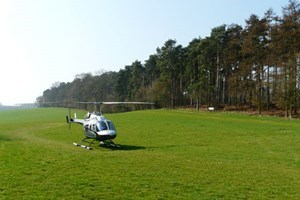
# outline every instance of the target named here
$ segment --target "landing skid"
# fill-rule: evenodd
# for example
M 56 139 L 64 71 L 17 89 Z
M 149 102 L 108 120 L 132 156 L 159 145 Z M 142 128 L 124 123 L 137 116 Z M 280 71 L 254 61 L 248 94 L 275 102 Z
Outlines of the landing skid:
M 97 140 L 95 139 L 89 138 L 85 138 L 79 143 L 77 143 L 73 142 L 73 145 L 84 148 L 85 149 L 91 150 L 94 149 L 90 146 Z M 120 148 L 120 146 L 116 144 L 111 140 L 107 140 L 103 141 L 100 141 L 99 147 L 100 146 L 108 148 L 112 148 L 116 149 Z M 84 145 L 83 143 L 88 143 L 88 145 Z M 93 141 L 88 141 L 88 140 L 92 140 Z
M 90 150 L 92 150 L 92 149 L 91 145 L 97 140 L 90 138 L 85 138 L 79 143 L 77 143 L 73 142 L 73 145 L 82 147 L 83 148 Z M 83 143 L 88 143 L 88 145 L 83 145 Z M 93 140 L 90 142 L 85 140 Z
M 100 141 L 99 147 L 100 146 L 111 148 L 120 148 L 120 146 L 116 144 L 111 140 L 107 140 L 103 141 Z

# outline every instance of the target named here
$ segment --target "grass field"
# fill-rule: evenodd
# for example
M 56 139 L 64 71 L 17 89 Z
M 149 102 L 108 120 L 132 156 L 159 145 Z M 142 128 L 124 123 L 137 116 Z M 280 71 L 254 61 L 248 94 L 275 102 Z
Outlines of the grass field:
M 113 120 L 118 131 L 118 136 L 114 141 L 123 147 L 119 150 L 112 150 L 94 145 L 92 152 L 72 145 L 74 141 L 79 142 L 83 136 L 82 127 L 73 124 L 70 134 L 65 120 L 67 109 L 33 109 L 29 110 L 0 111 L 0 199 L 300 199 L 300 121 L 279 118 L 250 116 L 215 112 L 210 113 L 198 112 L 161 110 L 140 111 L 106 115 L 106 117 Z M 77 116 L 84 115 L 80 111 Z

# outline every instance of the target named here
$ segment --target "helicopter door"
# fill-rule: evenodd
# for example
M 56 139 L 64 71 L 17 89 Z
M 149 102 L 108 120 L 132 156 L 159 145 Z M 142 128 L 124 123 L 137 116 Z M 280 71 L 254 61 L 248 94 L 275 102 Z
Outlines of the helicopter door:
M 87 131 L 89 130 L 89 125 L 88 124 L 84 126 L 84 130 Z
M 93 131 L 97 131 L 96 126 L 96 124 L 92 124 L 91 127 L 92 132 Z

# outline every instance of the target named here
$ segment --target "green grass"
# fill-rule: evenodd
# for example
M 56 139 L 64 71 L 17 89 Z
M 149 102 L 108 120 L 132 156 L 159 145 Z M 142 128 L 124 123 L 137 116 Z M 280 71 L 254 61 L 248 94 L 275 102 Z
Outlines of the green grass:
M 79 142 L 83 136 L 82 127 L 73 124 L 70 134 L 65 120 L 67 109 L 33 109 L 28 110 L 4 111 L 0 112 L 0 199 L 300 199 L 300 121 L 269 117 L 259 117 L 215 112 L 211 113 L 180 111 L 159 110 L 141 111 L 106 115 L 106 117 L 113 120 L 118 131 L 118 136 L 114 141 L 122 146 L 122 150 L 112 150 L 100 147 L 95 144 L 92 151 L 73 146 L 71 142 Z M 77 116 L 84 115 L 80 111 Z

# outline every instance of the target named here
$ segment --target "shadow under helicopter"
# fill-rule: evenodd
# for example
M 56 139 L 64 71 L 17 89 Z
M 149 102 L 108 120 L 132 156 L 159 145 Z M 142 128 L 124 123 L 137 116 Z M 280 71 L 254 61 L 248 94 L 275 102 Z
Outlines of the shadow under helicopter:
M 3 142 L 7 142 L 12 141 L 12 139 L 8 137 L 2 136 L 0 136 L 0 141 Z
M 104 148 L 113 150 L 128 151 L 139 150 L 146 149 L 146 148 L 142 146 L 128 145 L 118 145 L 118 144 L 114 146 L 110 145 L 104 145 L 106 144 L 102 145 L 103 144 L 99 145 L 100 148 Z

